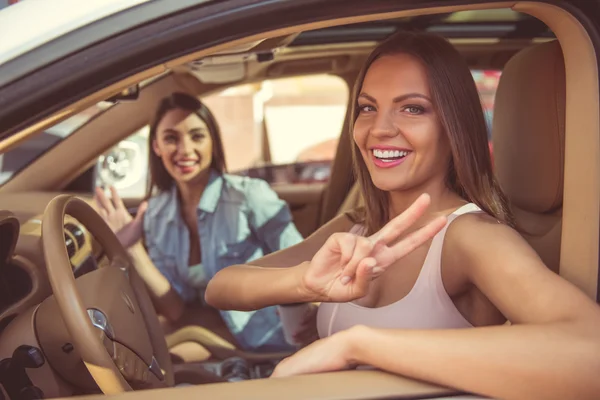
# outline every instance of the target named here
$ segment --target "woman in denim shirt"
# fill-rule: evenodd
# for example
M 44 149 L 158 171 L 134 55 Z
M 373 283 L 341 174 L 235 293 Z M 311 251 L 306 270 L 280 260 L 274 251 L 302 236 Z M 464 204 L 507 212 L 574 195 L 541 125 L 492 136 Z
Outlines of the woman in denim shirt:
M 150 129 L 150 152 L 149 157 L 152 186 L 158 193 L 141 206 L 135 220 L 130 217 L 115 190 L 111 187 L 112 201 L 106 198 L 102 190 L 96 190 L 96 199 L 101 213 L 125 246 L 130 247 L 136 266 L 148 286 L 159 312 L 172 321 L 176 320 L 182 315 L 185 302 L 203 301 L 206 284 L 220 270 L 233 264 L 243 264 L 267 254 L 300 242 L 302 237 L 294 225 L 288 207 L 264 181 L 225 174 L 225 159 L 217 123 L 207 107 L 195 98 L 184 93 L 175 93 L 160 102 Z M 274 307 L 249 312 L 221 311 L 221 316 L 243 349 L 268 351 L 287 350 L 291 348 L 285 341 L 280 321 Z M 143 234 L 147 253 L 139 243 Z

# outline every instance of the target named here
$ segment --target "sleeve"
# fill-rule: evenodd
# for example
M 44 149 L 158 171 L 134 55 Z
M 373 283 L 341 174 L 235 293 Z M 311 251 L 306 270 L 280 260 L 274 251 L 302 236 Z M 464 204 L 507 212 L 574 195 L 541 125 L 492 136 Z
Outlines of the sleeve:
M 246 194 L 249 211 L 249 220 L 251 228 L 260 240 L 271 253 L 292 246 L 301 242 L 303 238 L 295 226 L 293 222 L 291 213 L 287 204 L 282 200 L 278 196 L 265 181 L 257 179 L 252 179 L 248 185 Z

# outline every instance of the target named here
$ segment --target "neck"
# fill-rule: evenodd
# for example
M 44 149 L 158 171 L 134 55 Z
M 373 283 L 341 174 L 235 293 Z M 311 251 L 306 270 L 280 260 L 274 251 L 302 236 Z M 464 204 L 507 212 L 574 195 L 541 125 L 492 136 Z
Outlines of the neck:
M 177 186 L 179 194 L 179 198 L 183 209 L 185 210 L 196 209 L 201 199 L 203 193 L 208 183 L 209 178 L 209 174 L 207 173 L 196 179 L 192 182 L 177 183 Z
M 438 216 L 448 214 L 449 211 L 459 207 L 466 202 L 447 187 L 444 180 L 428 181 L 425 184 L 406 190 L 390 192 L 389 194 L 390 204 L 390 219 L 402 213 L 423 193 L 428 193 L 431 199 L 431 204 L 421 219 L 423 221 L 417 223 L 416 226 L 420 226 L 429 220 Z

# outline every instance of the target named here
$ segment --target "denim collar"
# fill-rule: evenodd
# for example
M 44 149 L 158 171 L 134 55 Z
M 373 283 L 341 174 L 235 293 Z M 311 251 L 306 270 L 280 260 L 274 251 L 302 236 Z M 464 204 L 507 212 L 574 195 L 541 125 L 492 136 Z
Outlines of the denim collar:
M 214 213 L 220 200 L 222 192 L 224 177 L 216 171 L 211 169 L 209 179 L 206 187 L 202 195 L 197 208 L 202 211 L 208 213 Z M 174 183 L 169 192 L 164 192 L 158 196 L 164 197 L 153 211 L 153 216 L 162 211 L 169 221 L 175 221 L 178 217 L 180 206 L 178 199 L 178 191 L 177 187 Z

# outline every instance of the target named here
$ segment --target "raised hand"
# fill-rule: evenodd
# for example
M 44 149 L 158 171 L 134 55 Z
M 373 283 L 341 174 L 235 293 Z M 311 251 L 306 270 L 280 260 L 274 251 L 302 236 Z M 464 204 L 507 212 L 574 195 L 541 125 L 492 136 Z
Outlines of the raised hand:
M 115 188 L 110 186 L 111 195 L 111 199 L 107 198 L 104 192 L 101 188 L 96 188 L 96 192 L 94 198 L 98 208 L 99 213 L 115 233 L 121 243 L 127 249 L 136 243 L 142 238 L 143 230 L 143 215 L 147 208 L 147 203 L 143 202 L 139 207 L 135 218 L 132 218 Z
M 405 211 L 386 224 L 381 230 L 369 237 L 363 237 L 349 233 L 337 233 L 331 236 L 312 259 L 304 275 L 302 284 L 304 289 L 321 301 L 334 302 L 348 302 L 365 296 L 368 292 L 369 286 L 372 280 L 382 274 L 388 267 L 432 238 L 445 226 L 448 219 L 444 216 L 436 218 L 424 226 L 399 241 L 400 236 L 422 216 L 430 203 L 430 198 L 427 194 L 423 194 Z

